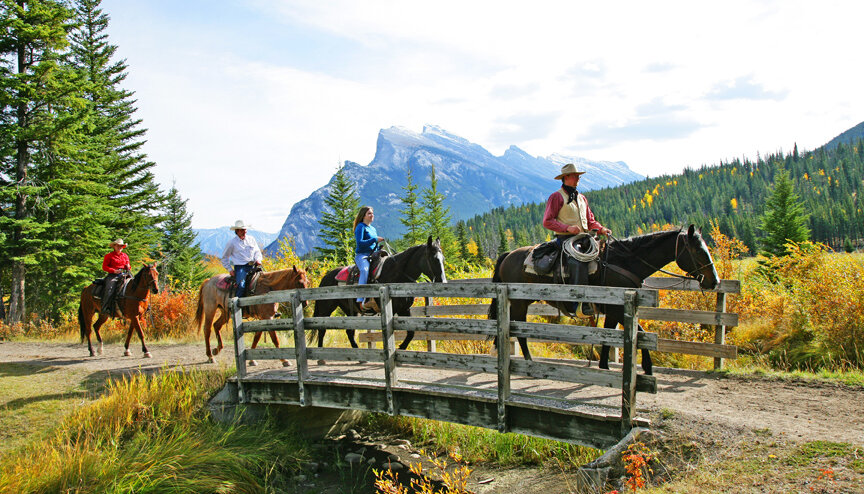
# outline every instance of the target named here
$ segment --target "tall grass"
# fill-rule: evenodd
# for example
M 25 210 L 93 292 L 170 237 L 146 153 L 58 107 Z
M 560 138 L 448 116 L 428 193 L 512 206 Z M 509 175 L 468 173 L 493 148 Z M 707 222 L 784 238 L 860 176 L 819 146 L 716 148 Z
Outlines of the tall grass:
M 26 447 L 16 455 L 7 455 L 0 467 L 0 492 L 79 492 L 83 493 L 124 492 L 251 492 L 280 488 L 307 455 L 305 445 L 291 431 L 270 421 L 248 426 L 226 426 L 212 421 L 204 405 L 211 394 L 224 385 L 226 374 L 214 372 L 168 370 L 151 377 L 139 375 L 110 382 L 104 396 L 68 416 L 48 438 Z

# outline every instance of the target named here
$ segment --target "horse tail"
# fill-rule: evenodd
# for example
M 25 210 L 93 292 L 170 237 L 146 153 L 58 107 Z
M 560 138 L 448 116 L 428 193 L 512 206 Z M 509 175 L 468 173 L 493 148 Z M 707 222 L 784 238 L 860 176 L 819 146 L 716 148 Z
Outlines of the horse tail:
M 201 286 L 199 290 L 199 294 L 197 306 L 194 320 L 194 324 L 196 328 L 197 333 L 200 334 L 204 311 L 204 289 L 208 281 L 205 281 Z
M 500 268 L 503 261 L 510 252 L 505 252 L 500 255 L 496 260 L 492 278 L 492 282 L 501 282 Z M 489 307 L 488 316 L 489 320 L 497 320 L 497 299 L 493 298 Z
M 83 343 L 86 336 L 86 332 L 84 316 L 83 311 L 82 305 L 79 301 L 78 315 L 78 319 L 80 330 L 81 343 Z

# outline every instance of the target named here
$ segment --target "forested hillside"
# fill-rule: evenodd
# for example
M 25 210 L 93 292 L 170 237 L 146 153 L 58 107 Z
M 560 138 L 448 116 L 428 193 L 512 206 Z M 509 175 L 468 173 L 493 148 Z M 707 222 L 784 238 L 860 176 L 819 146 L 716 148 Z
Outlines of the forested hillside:
M 780 152 L 759 158 L 755 161 L 739 160 L 687 170 L 677 175 L 666 175 L 607 189 L 586 192 L 593 211 L 600 222 L 612 229 L 617 237 L 639 234 L 667 224 L 678 225 L 694 223 L 708 230 L 709 221 L 718 221 L 722 233 L 742 240 L 754 253 L 758 250 L 758 240 L 761 235 L 760 219 L 776 173 L 781 170 L 788 170 L 804 208 L 810 214 L 809 223 L 813 240 L 826 243 L 835 248 L 841 248 L 846 238 L 859 245 L 864 233 L 864 216 L 858 199 L 864 190 L 864 142 L 859 138 L 851 143 L 836 139 L 832 143 L 814 151 L 799 154 L 796 146 L 790 154 Z M 466 221 L 469 234 L 488 255 L 500 250 L 500 228 L 508 230 L 509 247 L 540 241 L 550 233 L 541 226 L 545 203 L 535 203 L 496 209 Z

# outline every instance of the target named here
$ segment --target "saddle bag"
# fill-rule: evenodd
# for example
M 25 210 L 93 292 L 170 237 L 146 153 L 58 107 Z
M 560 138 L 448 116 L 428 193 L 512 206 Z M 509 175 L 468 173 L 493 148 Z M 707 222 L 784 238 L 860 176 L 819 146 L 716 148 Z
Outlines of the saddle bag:
M 539 245 L 532 251 L 532 261 L 534 266 L 534 270 L 540 275 L 546 276 L 552 273 L 559 255 L 560 255 L 560 249 L 556 241 L 552 240 Z

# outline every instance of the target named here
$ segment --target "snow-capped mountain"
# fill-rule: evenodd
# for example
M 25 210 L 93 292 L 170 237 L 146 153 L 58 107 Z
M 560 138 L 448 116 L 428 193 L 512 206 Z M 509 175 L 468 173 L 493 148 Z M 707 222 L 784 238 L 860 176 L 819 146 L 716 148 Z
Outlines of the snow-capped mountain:
M 479 145 L 434 126 L 426 126 L 420 134 L 403 128 L 393 127 L 379 131 L 375 158 L 366 167 L 346 160 L 343 170 L 348 179 L 355 184 L 362 205 L 371 205 L 376 211 L 375 226 L 381 236 L 398 239 L 405 231 L 400 222 L 401 198 L 407 181 L 406 173 L 410 169 L 419 193 L 429 185 L 431 168 L 435 167 L 439 193 L 443 194 L 453 220 L 465 219 L 499 206 L 543 201 L 561 184 L 554 179 L 563 165 L 570 162 L 587 171 L 580 183 L 580 189 L 587 190 L 614 186 L 645 178 L 630 170 L 624 162 L 594 161 L 554 154 L 544 158 L 532 156 L 515 146 L 511 146 L 502 156 L 495 156 Z M 277 237 L 293 237 L 298 254 L 302 255 L 323 244 L 317 236 L 320 229 L 319 222 L 332 181 L 293 206 Z M 274 252 L 279 243 L 274 241 L 266 248 L 269 253 Z

